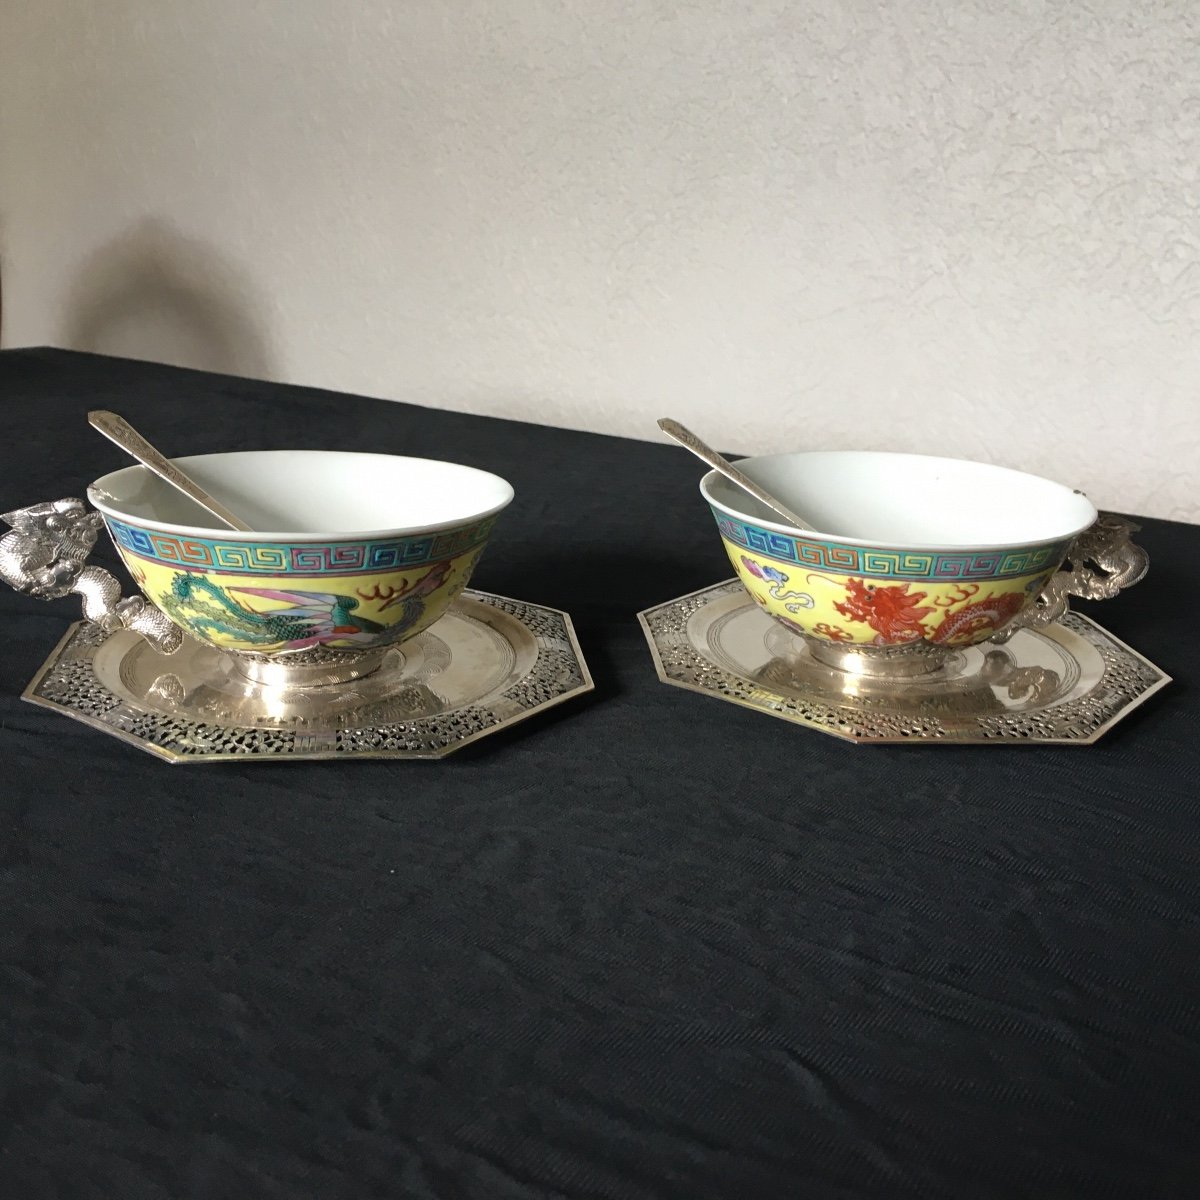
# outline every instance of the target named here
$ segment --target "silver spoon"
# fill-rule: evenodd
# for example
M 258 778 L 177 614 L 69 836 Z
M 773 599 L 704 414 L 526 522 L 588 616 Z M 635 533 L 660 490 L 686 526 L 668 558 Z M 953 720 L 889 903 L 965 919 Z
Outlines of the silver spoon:
M 95 410 L 88 413 L 89 424 L 169 484 L 187 496 L 233 529 L 248 532 L 253 529 L 210 495 L 156 449 L 118 414 L 104 410 Z
M 659 428 L 710 466 L 722 474 L 753 497 L 769 507 L 784 518 L 790 526 L 813 533 L 813 527 L 734 466 L 730 462 L 699 439 L 689 430 L 678 422 L 667 418 L 658 420 Z

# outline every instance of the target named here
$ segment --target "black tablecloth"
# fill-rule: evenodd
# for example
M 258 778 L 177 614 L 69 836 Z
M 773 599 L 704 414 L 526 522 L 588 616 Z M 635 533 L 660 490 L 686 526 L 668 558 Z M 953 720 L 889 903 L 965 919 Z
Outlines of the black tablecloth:
M 598 690 L 438 763 L 346 762 L 175 767 L 17 697 L 79 609 L 0 592 L 0 847 L 1 1197 L 146 1198 L 781 1200 L 827 1198 L 1193 1197 L 1200 1194 L 1200 716 L 1196 698 L 1200 528 L 1147 520 L 1140 538 L 1153 560 L 1148 581 L 1089 612 L 1178 680 L 1091 748 L 858 747 L 657 682 L 635 612 L 730 575 L 711 520 L 695 490 L 701 468 L 676 448 L 64 352 L 41 350 L 0 354 L 0 510 L 73 494 L 125 459 L 84 423 L 89 407 L 115 408 L 170 453 L 281 447 L 356 449 L 449 458 L 501 472 L 518 492 L 473 580 L 477 587 L 571 611 Z

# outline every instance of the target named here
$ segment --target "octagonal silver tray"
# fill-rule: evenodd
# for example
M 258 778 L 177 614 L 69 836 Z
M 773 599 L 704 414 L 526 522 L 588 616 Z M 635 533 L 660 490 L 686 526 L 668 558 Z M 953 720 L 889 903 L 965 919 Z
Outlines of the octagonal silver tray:
M 959 649 L 942 669 L 916 679 L 884 682 L 832 669 L 811 658 L 803 639 L 785 629 L 754 604 L 739 581 L 732 579 L 639 613 L 661 681 L 707 694 L 831 735 L 859 743 L 1002 744 L 1090 744 L 1169 682 L 1171 677 L 1087 617 L 1072 612 L 1041 630 L 1021 629 L 1008 643 Z
M 381 669 L 350 683 L 300 687 L 262 686 L 238 671 L 230 656 L 191 639 L 169 658 L 127 629 L 108 634 L 88 621 L 73 625 L 22 695 L 25 700 L 60 712 L 175 764 L 357 758 L 436 759 L 594 688 L 567 613 L 468 589 L 430 629 L 389 652 Z

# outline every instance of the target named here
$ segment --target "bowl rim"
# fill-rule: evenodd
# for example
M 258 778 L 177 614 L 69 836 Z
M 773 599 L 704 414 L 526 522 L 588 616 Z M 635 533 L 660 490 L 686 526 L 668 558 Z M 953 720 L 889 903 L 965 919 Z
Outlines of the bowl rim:
M 171 459 L 184 466 L 201 460 L 270 455 L 331 455 L 362 458 L 386 459 L 396 463 L 413 462 L 432 463 L 493 480 L 502 485 L 503 498 L 493 505 L 445 521 L 353 531 L 240 531 L 217 525 L 209 526 L 187 525 L 146 518 L 124 512 L 116 501 L 106 493 L 105 486 L 117 476 L 140 472 L 149 475 L 149 468 L 137 463 L 109 472 L 93 481 L 87 488 L 88 501 L 105 516 L 133 527 L 209 541 L 314 543 L 392 540 L 445 531 L 480 522 L 498 514 L 514 500 L 515 490 L 508 480 L 490 471 L 447 460 L 425 457 L 350 450 L 272 449 L 232 451 L 180 456 Z
M 802 530 L 781 521 L 761 519 L 725 503 L 711 495 L 711 486 L 721 480 L 733 489 L 737 486 L 714 469 L 707 472 L 698 483 L 701 495 L 708 504 L 737 520 L 800 540 L 816 540 L 862 548 L 927 553 L 998 552 L 1068 542 L 1090 527 L 1099 517 L 1099 510 L 1085 493 L 1054 480 L 1018 469 L 977 460 L 896 451 L 858 450 L 828 450 L 787 452 L 729 460 L 740 468 L 758 462 L 821 456 L 861 456 L 974 466 L 1051 486 L 1086 502 L 1093 514 L 1085 523 L 1046 536 L 999 542 L 938 542 L 922 541 L 900 542 L 893 539 L 865 539 L 818 531 Z

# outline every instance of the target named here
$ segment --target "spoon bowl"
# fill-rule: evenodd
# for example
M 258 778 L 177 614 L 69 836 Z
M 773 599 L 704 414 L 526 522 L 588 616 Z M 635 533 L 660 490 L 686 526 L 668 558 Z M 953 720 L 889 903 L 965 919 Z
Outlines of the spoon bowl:
M 255 524 L 252 533 L 223 528 L 190 498 L 143 465 L 127 467 L 97 479 L 88 491 L 128 569 L 148 601 L 193 638 L 231 653 L 238 669 L 256 681 L 337 682 L 374 671 L 390 649 L 401 645 L 435 623 L 466 587 L 499 514 L 513 500 L 513 487 L 495 474 L 451 462 L 371 453 L 275 450 L 188 456 L 178 466 L 205 491 L 227 496 Z
M 812 532 L 799 532 L 714 470 L 699 483 L 732 564 L 755 603 L 779 622 L 811 641 L 864 651 L 894 662 L 899 648 L 911 659 L 920 649 L 928 663 L 944 661 L 944 656 L 925 653 L 922 646 L 945 651 L 991 639 L 1042 609 L 1039 597 L 1067 558 L 1097 560 L 1109 552 L 1077 541 L 1098 522 L 1098 511 L 1084 495 L 1062 484 L 995 465 L 902 453 L 833 451 L 773 455 L 742 460 L 743 471 L 768 489 L 799 498 L 818 524 Z

